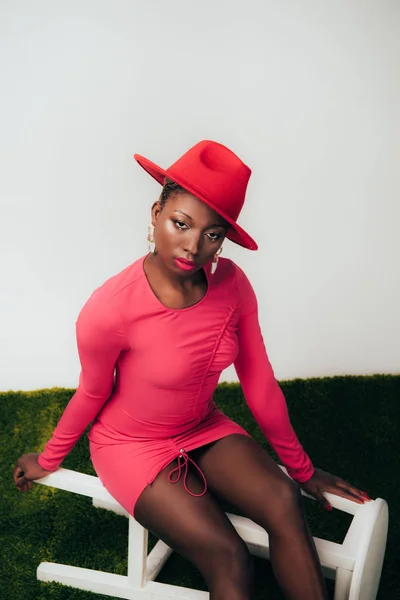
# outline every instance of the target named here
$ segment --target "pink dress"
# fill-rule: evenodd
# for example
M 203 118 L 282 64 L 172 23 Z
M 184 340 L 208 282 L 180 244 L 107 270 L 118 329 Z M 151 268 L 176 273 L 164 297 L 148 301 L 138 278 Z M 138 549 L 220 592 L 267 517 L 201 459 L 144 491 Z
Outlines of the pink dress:
M 80 312 L 76 325 L 78 350 L 82 369 L 77 390 L 70 401 L 38 460 L 41 466 L 50 471 L 56 470 L 90 422 L 94 421 L 89 433 L 91 460 L 100 480 L 113 497 L 132 515 L 139 495 L 164 467 L 178 457 L 186 469 L 189 451 L 233 433 L 249 434 L 216 407 L 213 397 L 221 372 L 233 362 L 246 400 L 263 433 L 292 477 L 299 482 L 307 481 L 314 472 L 313 465 L 298 440 L 289 420 L 286 402 L 269 362 L 259 324 L 256 295 L 246 275 L 232 260 L 220 258 L 216 274 L 210 274 L 211 261 L 204 267 L 208 283 L 207 293 L 198 303 L 187 308 L 174 309 L 164 306 L 152 291 L 143 268 L 144 256 L 96 289 Z

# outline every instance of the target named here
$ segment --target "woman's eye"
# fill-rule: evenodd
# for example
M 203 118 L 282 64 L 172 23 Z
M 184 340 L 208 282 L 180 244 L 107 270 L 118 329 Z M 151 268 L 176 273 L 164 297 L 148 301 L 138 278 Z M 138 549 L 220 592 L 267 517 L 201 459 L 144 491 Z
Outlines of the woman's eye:
M 216 232 L 211 232 L 206 235 L 208 235 L 210 240 L 213 241 L 217 241 L 222 237 L 221 234 L 215 233 Z M 173 219 L 173 221 L 177 228 L 182 231 L 183 230 L 188 226 L 183 222 Z
M 175 220 L 174 219 L 174 223 L 177 225 L 178 229 L 183 229 L 185 227 L 185 223 Z

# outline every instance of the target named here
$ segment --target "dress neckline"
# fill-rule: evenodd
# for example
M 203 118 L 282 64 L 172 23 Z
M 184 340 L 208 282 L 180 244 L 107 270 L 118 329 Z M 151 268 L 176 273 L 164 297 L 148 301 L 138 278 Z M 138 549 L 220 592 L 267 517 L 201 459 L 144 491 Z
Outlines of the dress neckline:
M 199 301 L 194 304 L 187 307 L 179 308 L 173 308 L 169 307 L 162 303 L 160 299 L 156 295 L 151 286 L 144 269 L 144 262 L 147 257 L 151 252 L 142 257 L 141 264 L 141 269 L 147 285 L 148 290 L 156 302 L 164 309 L 171 312 L 183 312 L 191 310 L 203 304 L 209 295 L 211 286 L 211 275 L 209 271 L 209 264 L 206 264 L 203 268 L 206 277 L 207 283 L 207 289 L 203 297 Z

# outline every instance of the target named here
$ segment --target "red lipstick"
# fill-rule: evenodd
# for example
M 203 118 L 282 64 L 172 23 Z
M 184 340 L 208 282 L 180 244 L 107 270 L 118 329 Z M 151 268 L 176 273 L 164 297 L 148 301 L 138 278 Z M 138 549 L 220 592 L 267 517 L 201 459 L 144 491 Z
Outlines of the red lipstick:
M 174 261 L 176 265 L 180 268 L 184 270 L 193 270 L 196 266 L 196 265 L 193 261 L 189 261 L 185 259 L 181 258 L 175 258 Z

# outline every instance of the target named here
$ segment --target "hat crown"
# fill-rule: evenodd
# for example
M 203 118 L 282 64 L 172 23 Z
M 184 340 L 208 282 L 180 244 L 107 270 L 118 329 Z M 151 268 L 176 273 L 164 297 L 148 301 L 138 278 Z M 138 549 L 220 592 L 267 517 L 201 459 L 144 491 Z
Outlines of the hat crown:
M 179 178 L 181 182 L 187 181 L 191 188 L 196 188 L 202 195 L 206 195 L 211 203 L 235 220 L 237 219 L 244 203 L 246 190 L 251 171 L 236 154 L 226 147 L 216 142 L 205 140 L 195 145 L 167 169 L 170 179 Z

